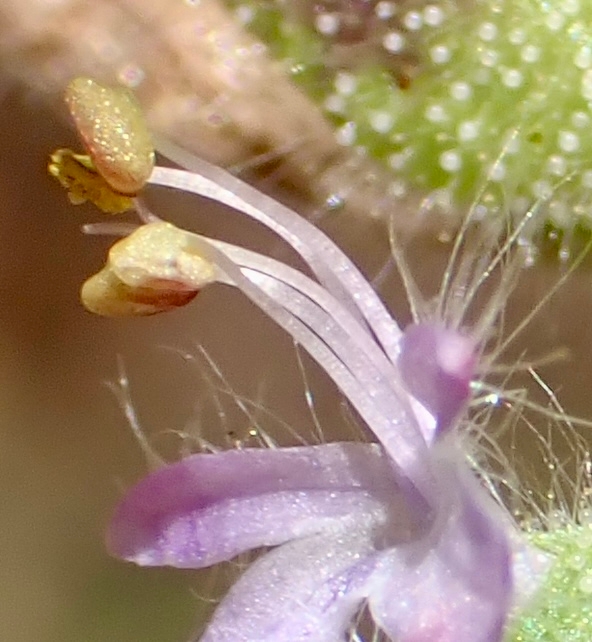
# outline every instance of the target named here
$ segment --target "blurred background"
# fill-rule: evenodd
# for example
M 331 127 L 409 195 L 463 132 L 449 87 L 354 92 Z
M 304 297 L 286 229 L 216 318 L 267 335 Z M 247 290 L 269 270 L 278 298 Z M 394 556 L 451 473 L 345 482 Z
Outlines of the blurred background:
M 118 382 L 118 357 L 130 382 L 130 398 L 142 426 L 157 451 L 168 459 L 196 447 L 197 436 L 221 444 L 248 440 L 248 431 L 259 421 L 284 444 L 298 441 L 274 416 L 304 435 L 310 435 L 313 423 L 303 394 L 309 389 L 327 439 L 352 437 L 347 414 L 330 383 L 304 358 L 305 382 L 292 344 L 239 295 L 217 286 L 202 293 L 192 305 L 173 314 L 144 319 L 115 320 L 92 317 L 78 304 L 79 285 L 103 264 L 111 239 L 81 234 L 81 224 L 102 219 L 91 207 L 72 207 L 60 187 L 46 173 L 48 155 L 59 146 L 79 147 L 59 100 L 63 78 L 74 71 L 117 77 L 117 65 L 105 62 L 105 53 L 86 59 L 79 50 L 80 24 L 87 24 L 72 2 L 7 2 L 0 10 L 0 143 L 0 249 L 0 639 L 14 642 L 185 641 L 204 618 L 215 592 L 207 574 L 138 568 L 108 558 L 103 546 L 103 533 L 111 511 L 124 489 L 148 471 L 148 464 L 109 385 Z M 568 349 L 568 359 L 544 368 L 544 376 L 570 414 L 592 418 L 590 345 L 592 340 L 590 270 L 578 270 L 522 336 L 504 360 L 510 364 L 520 357 L 538 358 L 559 347 Z M 302 174 L 280 172 L 283 197 L 318 220 L 371 276 L 379 272 L 389 255 L 386 229 L 380 222 L 365 220 L 356 212 L 327 213 L 312 204 Z M 146 197 L 151 208 L 164 218 L 197 231 L 269 251 L 289 261 L 294 258 L 268 234 L 238 216 L 194 198 L 151 189 Z M 566 268 L 551 259 L 524 271 L 504 321 L 510 329 L 544 296 Z M 450 247 L 427 233 L 416 236 L 407 249 L 417 278 L 425 293 L 433 293 Z M 237 393 L 255 402 L 252 418 L 244 417 L 220 389 L 225 386 L 202 357 L 199 345 L 206 350 Z M 257 147 L 243 122 L 234 144 L 215 160 L 229 164 L 253 157 Z M 410 319 L 400 282 L 392 271 L 380 282 L 387 300 L 401 321 Z M 55 40 L 57 7 L 76 16 L 78 28 L 64 42 L 76 43 L 77 56 Z M 254 122 L 263 121 L 261 105 L 242 104 Z M 60 52 L 70 65 L 55 65 L 54 52 Z M 158 130 L 168 136 L 175 128 L 175 120 Z M 228 414 L 220 416 L 215 399 L 221 399 Z M 261 183 L 266 190 L 274 190 L 274 177 Z M 523 440 L 538 466 L 537 456 L 524 435 Z M 94 23 L 95 42 L 100 42 L 100 24 Z M 98 2 L 97 7 L 114 9 L 110 2 Z M 215 133 L 228 142 L 227 132 Z M 525 377 L 521 385 L 534 387 Z

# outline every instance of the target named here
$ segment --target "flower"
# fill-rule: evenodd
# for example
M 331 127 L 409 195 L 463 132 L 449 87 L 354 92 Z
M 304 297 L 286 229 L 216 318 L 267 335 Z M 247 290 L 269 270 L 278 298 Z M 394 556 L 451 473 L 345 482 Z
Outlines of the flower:
M 198 173 L 156 167 L 150 182 L 183 189 L 221 201 L 267 225 L 299 252 L 316 278 L 249 250 L 186 232 L 162 222 L 146 224 L 112 248 L 107 266 L 99 275 L 101 300 L 133 298 L 135 289 L 195 292 L 214 280 L 236 286 L 293 337 L 325 369 L 373 434 L 378 444 L 339 443 L 297 448 L 251 449 L 194 455 L 151 474 L 128 493 L 115 512 L 107 537 L 110 552 L 138 564 L 200 568 L 230 559 L 243 552 L 270 546 L 244 573 L 218 607 L 201 640 L 207 641 L 332 642 L 345 638 L 360 610 L 366 605 L 376 625 L 393 640 L 408 642 L 495 642 L 501 640 L 514 607 L 533 591 L 546 568 L 546 557 L 530 549 L 506 513 L 481 486 L 464 456 L 457 419 L 467 403 L 481 345 L 458 330 L 434 321 L 420 321 L 402 332 L 360 270 L 320 230 L 277 202 L 217 168 L 197 160 Z
M 255 548 L 275 546 L 244 573 L 218 608 L 202 640 L 343 640 L 361 605 L 367 600 L 374 621 L 394 640 L 499 640 L 506 620 L 512 584 L 508 536 L 493 507 L 488 506 L 471 479 L 444 463 L 438 481 L 447 486 L 438 492 L 441 514 L 427 529 L 412 513 L 423 506 L 407 502 L 397 473 L 382 449 L 374 444 L 340 443 L 272 450 L 258 449 L 194 455 L 153 473 L 129 493 L 117 510 L 107 536 L 111 553 L 144 566 L 167 565 L 183 568 L 198 568 L 211 565 Z

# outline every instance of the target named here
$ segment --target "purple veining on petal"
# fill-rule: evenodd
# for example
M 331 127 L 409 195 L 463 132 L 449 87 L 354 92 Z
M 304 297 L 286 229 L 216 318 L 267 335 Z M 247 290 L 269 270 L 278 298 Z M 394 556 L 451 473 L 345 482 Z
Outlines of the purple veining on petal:
M 229 559 L 246 550 L 277 544 L 332 528 L 349 516 L 355 515 L 362 521 L 385 522 L 385 508 L 396 513 L 398 522 L 397 533 L 389 532 L 391 541 L 404 537 L 410 526 L 402 497 L 398 491 L 394 470 L 378 445 L 343 443 L 318 446 L 271 450 L 258 449 L 194 455 L 153 473 L 131 490 L 116 510 L 107 535 L 108 549 L 116 556 L 144 565 L 167 565 L 193 568 L 206 566 Z
M 432 438 L 448 430 L 470 397 L 470 383 L 475 373 L 477 358 L 474 341 L 456 331 L 434 324 L 414 324 L 405 329 L 401 342 L 401 352 L 398 361 L 402 376 L 410 393 L 418 399 L 437 419 L 436 434 Z
M 201 642 L 334 642 L 341 640 L 360 607 L 367 601 L 376 623 L 397 642 L 500 642 L 512 599 L 510 525 L 500 509 L 488 497 L 461 462 L 447 455 L 446 444 L 436 444 L 432 450 L 439 480 L 438 494 L 431 498 L 438 512 L 430 531 L 414 531 L 399 488 L 388 457 L 379 446 L 368 444 L 332 444 L 319 446 L 271 450 L 248 450 L 195 455 L 154 473 L 133 489 L 117 510 L 109 534 L 111 552 L 141 564 L 171 564 L 183 567 L 203 567 L 263 545 L 277 546 L 248 568 L 219 606 Z
M 364 598 L 363 592 L 342 590 L 343 578 L 357 562 L 374 552 L 372 531 L 353 517 L 343 521 L 341 527 L 319 535 L 292 541 L 265 555 L 255 562 L 234 585 L 216 611 L 200 642 L 338 642 L 345 639 L 345 633 Z

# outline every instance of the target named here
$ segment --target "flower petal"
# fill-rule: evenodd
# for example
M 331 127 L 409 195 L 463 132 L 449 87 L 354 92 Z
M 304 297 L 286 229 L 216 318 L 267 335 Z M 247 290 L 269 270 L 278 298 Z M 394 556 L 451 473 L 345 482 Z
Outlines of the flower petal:
M 348 590 L 352 584 L 362 588 L 363 582 L 355 582 L 355 569 L 357 562 L 374 553 L 371 532 L 355 523 L 357 516 L 353 516 L 334 532 L 290 542 L 265 555 L 253 564 L 234 585 L 217 610 L 200 642 L 313 642 L 338 642 L 345 639 L 345 633 L 366 596 L 359 590 Z
M 445 474 L 449 476 L 447 489 L 455 488 L 457 495 L 444 509 L 440 524 L 436 523 L 434 531 L 422 540 L 393 549 L 383 557 L 381 565 L 375 574 L 369 600 L 371 612 L 377 623 L 392 639 L 402 642 L 500 642 L 510 607 L 513 588 L 509 534 L 510 528 L 500 510 L 485 496 L 467 471 L 458 472 L 451 461 Z
M 394 540 L 406 533 L 408 526 L 402 498 L 397 496 L 397 481 L 389 462 L 378 446 L 371 444 L 338 443 L 328 445 L 271 450 L 257 449 L 194 455 L 152 474 L 132 489 L 116 510 L 107 535 L 107 545 L 112 554 L 142 565 L 168 565 L 187 568 L 203 567 L 231 558 L 244 551 L 263 546 L 270 546 L 333 528 L 346 517 L 353 515 L 368 528 L 382 528 L 389 521 L 388 540 Z M 393 532 L 392 522 L 399 524 Z M 387 513 L 397 516 L 394 521 Z
M 449 329 L 437 324 L 414 324 L 405 329 L 401 342 L 401 353 L 398 361 L 402 376 L 410 393 L 418 399 L 437 420 L 437 431 L 440 435 L 451 427 L 470 396 L 470 383 L 475 373 L 477 357 L 474 341 L 454 330 Z M 429 442 L 437 435 L 427 436 Z

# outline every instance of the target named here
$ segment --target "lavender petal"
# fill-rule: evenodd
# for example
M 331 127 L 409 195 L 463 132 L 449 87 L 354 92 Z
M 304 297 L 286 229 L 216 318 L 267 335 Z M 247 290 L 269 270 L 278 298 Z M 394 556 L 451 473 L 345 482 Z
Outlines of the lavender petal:
M 384 555 L 380 566 L 373 579 L 374 584 L 369 600 L 371 612 L 377 623 L 392 639 L 406 642 L 501 642 L 510 606 L 513 589 L 510 543 L 505 515 L 481 493 L 476 481 L 470 477 L 468 471 L 457 472 L 450 462 L 447 487 L 455 490 L 456 496 L 442 508 L 440 519 L 436 521 L 433 531 L 422 540 L 392 549 L 388 555 Z
M 404 380 L 410 393 L 418 399 L 437 420 L 437 434 L 445 433 L 452 425 L 470 396 L 470 383 L 475 373 L 477 357 L 473 340 L 455 331 L 436 324 L 414 324 L 405 329 L 401 342 L 401 352 L 398 363 Z
M 333 532 L 291 542 L 265 555 L 252 565 L 234 585 L 217 610 L 200 642 L 315 642 L 338 642 L 345 639 L 345 634 L 365 597 L 361 590 L 348 590 L 349 585 L 364 586 L 363 581 L 355 582 L 352 572 L 358 561 L 374 553 L 371 532 L 360 528 L 355 515 Z
M 263 546 L 271 546 L 333 528 L 349 515 L 366 524 L 383 524 L 386 508 L 397 516 L 402 533 L 407 527 L 402 497 L 397 497 L 397 481 L 389 462 L 378 446 L 370 444 L 338 443 L 328 445 L 271 450 L 257 449 L 194 455 L 151 474 L 129 492 L 116 510 L 107 535 L 107 547 L 113 555 L 144 565 L 168 565 L 186 568 L 204 567 L 231 558 L 244 551 Z

